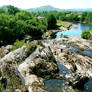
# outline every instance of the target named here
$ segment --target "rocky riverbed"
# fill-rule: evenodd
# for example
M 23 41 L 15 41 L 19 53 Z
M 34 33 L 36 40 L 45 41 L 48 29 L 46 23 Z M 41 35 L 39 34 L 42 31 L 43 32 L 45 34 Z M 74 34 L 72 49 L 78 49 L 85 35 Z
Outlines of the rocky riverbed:
M 54 90 L 57 90 L 59 92 L 81 92 L 84 88 L 88 80 L 92 78 L 92 41 L 90 40 L 85 40 L 79 37 L 72 37 L 74 36 L 67 38 L 62 38 L 51 40 L 31 41 L 33 42 L 27 43 L 30 45 L 28 46 L 25 45 L 20 48 L 13 51 L 9 50 L 13 47 L 10 45 L 5 47 L 1 47 L 0 50 L 0 84 L 3 84 L 4 86 L 1 92 L 57 92 Z M 85 50 L 89 52 L 89 53 L 84 54 Z M 78 51 L 73 50 L 75 49 L 78 49 Z

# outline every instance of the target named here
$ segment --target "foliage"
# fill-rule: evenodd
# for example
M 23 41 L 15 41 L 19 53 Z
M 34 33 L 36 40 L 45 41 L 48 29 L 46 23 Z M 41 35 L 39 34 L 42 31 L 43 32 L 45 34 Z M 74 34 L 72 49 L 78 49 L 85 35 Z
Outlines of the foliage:
M 11 14 L 15 15 L 18 11 L 19 13 L 19 9 L 13 6 L 9 5 L 10 6 L 7 6 L 8 13 Z
M 90 39 L 92 35 L 90 31 L 91 30 L 84 30 L 81 35 L 82 37 L 82 38 L 86 39 Z
M 57 26 L 69 27 L 67 26 L 71 25 L 71 22 L 69 22 L 57 20 Z
M 7 11 L 7 13 L 5 9 L 4 11 L 6 12 L 3 12 L 2 8 L 0 11 L 1 12 L 0 15 L 0 43 L 7 44 L 9 44 L 15 42 L 18 38 L 18 40 L 22 40 L 25 36 L 25 35 L 29 35 L 33 38 L 31 39 L 40 39 L 43 33 L 46 32 L 47 28 L 47 19 L 36 19 L 38 18 L 34 16 L 30 13 L 26 11 L 22 11 L 17 8 L 12 6 L 8 6 Z
M 52 29 L 56 28 L 56 19 L 54 15 L 52 14 L 48 15 L 47 21 L 48 23 L 48 29 Z
M 65 38 L 68 38 L 68 36 L 66 35 L 62 36 Z
M 0 82 L 0 92 L 5 92 L 4 88 L 4 84 Z
M 24 40 L 20 40 L 22 41 L 18 41 L 14 42 L 14 44 L 11 50 L 12 51 L 22 47 L 25 43 Z
M 92 23 L 92 12 L 88 12 L 86 18 L 86 22 L 88 23 Z
M 0 14 L 5 13 L 5 10 L 1 8 L 0 9 Z
M 25 34 L 24 30 L 25 24 L 23 21 L 19 21 L 19 19 L 17 22 L 14 16 L 12 15 L 5 14 L 1 14 L 0 17 L 0 22 L 1 20 L 0 25 L 0 40 L 3 41 L 4 44 L 13 42 L 17 39 L 22 39 L 23 38 Z M 11 40 L 11 38 L 12 38 L 12 39 Z
M 31 13 L 25 11 L 21 11 L 17 13 L 16 12 L 16 17 L 15 15 L 16 19 L 21 20 L 25 20 L 23 21 L 27 20 L 32 19 L 32 17 Z

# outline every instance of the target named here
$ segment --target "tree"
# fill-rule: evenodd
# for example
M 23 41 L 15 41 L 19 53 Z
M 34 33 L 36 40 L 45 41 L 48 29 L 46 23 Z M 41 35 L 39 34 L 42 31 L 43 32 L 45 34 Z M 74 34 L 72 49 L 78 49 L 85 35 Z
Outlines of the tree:
M 83 12 L 80 19 L 81 22 L 85 22 L 87 14 L 87 12 Z
M 0 14 L 5 13 L 5 10 L 1 8 L 0 9 Z
M 49 14 L 47 18 L 48 28 L 48 29 L 52 29 L 56 28 L 56 19 L 54 15 L 53 14 Z
M 22 21 L 18 20 L 16 21 L 15 17 L 12 15 L 5 14 L 1 14 L 0 17 L 0 22 L 1 20 L 0 25 L 0 41 L 3 41 L 4 44 L 11 43 L 15 41 L 17 39 L 22 39 L 24 37 L 25 33 L 24 29 L 25 25 L 25 22 L 21 20 Z
M 19 20 L 27 20 L 32 19 L 32 17 L 31 13 L 25 11 L 21 11 L 17 13 L 16 14 L 16 19 Z
M 92 23 L 92 12 L 88 12 L 86 18 L 86 22 L 88 23 Z
M 9 5 L 10 6 L 7 6 L 8 13 L 11 14 L 15 15 L 16 13 L 20 11 L 19 9 L 13 6 Z

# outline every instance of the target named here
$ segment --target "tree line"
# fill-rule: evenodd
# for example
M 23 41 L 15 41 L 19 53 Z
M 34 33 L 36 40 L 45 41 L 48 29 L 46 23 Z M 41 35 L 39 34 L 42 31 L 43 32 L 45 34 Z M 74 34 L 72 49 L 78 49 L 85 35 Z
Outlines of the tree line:
M 43 16 L 48 16 L 48 14 L 50 14 L 54 15 L 57 20 L 67 21 L 74 22 L 88 23 L 92 23 L 92 12 L 82 12 L 68 11 L 64 11 L 60 12 L 54 11 L 48 12 L 44 11 L 46 12 L 42 12 L 32 13 L 36 16 L 40 15 Z

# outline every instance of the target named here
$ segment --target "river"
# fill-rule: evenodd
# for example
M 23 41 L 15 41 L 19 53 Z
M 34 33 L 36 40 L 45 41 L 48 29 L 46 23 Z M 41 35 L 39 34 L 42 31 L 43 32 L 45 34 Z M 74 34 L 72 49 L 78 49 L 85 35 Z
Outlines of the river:
M 56 34 L 56 38 L 60 38 L 62 34 L 64 37 L 64 35 L 68 37 L 73 36 L 80 36 L 81 35 L 83 30 L 87 30 L 91 28 L 91 25 L 86 24 L 82 24 L 78 23 L 78 27 L 71 28 L 70 30 L 59 32 Z M 63 80 L 53 79 L 49 79 L 51 80 L 45 80 L 44 84 L 45 82 L 45 89 L 49 92 L 62 92 L 61 89 L 63 85 L 64 82 L 65 84 L 65 81 Z M 92 79 L 90 79 L 84 86 L 84 90 L 83 88 L 82 92 L 92 92 Z M 69 70 L 61 64 L 58 62 L 57 62 L 60 72 L 59 70 L 59 74 L 64 75 L 67 73 L 70 73 L 70 70 Z M 78 49 L 74 48 L 70 49 L 75 52 L 78 51 L 79 51 L 85 55 L 90 55 L 88 56 L 92 57 L 92 52 L 86 50 L 82 51 Z
M 65 31 L 59 32 L 56 34 L 56 38 L 60 38 L 61 34 L 62 35 L 64 36 L 64 35 L 68 37 L 73 36 L 80 36 L 83 30 L 87 30 L 91 28 L 91 25 L 86 24 L 82 24 L 78 23 L 78 25 L 77 23 L 78 27 L 74 27 L 69 30 Z

